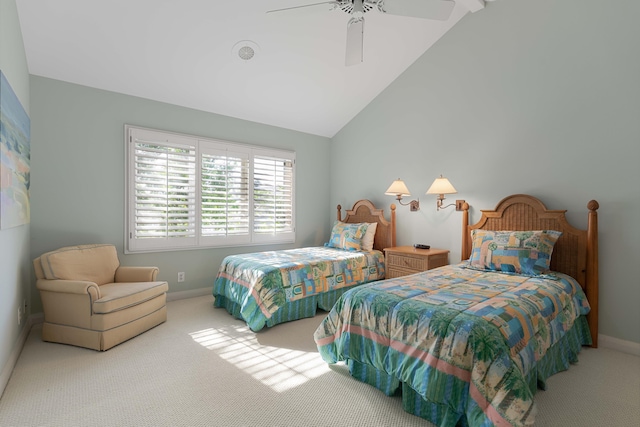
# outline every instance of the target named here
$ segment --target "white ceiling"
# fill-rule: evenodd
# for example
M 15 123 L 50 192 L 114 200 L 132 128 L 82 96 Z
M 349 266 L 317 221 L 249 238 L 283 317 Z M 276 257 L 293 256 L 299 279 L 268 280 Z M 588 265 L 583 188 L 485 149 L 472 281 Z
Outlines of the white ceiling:
M 320 2 L 315 0 L 16 0 L 30 74 L 46 77 L 318 135 L 332 137 L 471 9 L 484 7 L 484 0 L 458 0 L 448 22 L 387 15 L 374 10 L 365 14 L 364 39 L 364 63 L 349 67 L 345 66 L 346 27 L 350 16 L 339 10 L 330 10 L 328 4 L 277 13 L 265 13 L 270 10 Z M 244 41 L 255 43 L 257 53 L 250 61 L 240 60 L 233 46 Z

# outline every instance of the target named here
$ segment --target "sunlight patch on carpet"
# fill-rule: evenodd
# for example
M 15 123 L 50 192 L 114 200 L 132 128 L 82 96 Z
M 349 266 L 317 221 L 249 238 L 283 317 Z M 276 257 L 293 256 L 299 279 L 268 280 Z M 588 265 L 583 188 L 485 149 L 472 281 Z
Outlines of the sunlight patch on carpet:
M 249 374 L 254 378 L 277 392 L 283 392 L 301 385 L 310 380 L 330 371 L 328 364 L 324 362 L 317 352 L 309 352 L 269 346 L 259 344 L 254 333 L 247 327 L 230 327 L 231 330 L 211 328 L 195 332 L 189 334 L 195 342 L 210 350 L 214 351 L 223 359 Z

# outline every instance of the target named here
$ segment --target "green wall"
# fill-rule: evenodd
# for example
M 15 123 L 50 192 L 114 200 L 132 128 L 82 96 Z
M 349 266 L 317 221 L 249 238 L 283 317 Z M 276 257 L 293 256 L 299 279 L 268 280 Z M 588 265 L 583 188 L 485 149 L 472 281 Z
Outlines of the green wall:
M 130 96 L 100 90 L 40 77 L 31 76 L 32 125 L 32 231 L 31 253 L 33 257 L 62 246 L 99 242 L 116 244 L 122 265 L 154 265 L 160 268 L 159 279 L 169 281 L 169 292 L 210 292 L 217 269 L 225 256 L 234 253 L 322 244 L 328 237 L 331 213 L 328 178 L 330 139 L 240 120 Z M 134 125 L 270 147 L 296 150 L 296 200 L 297 224 L 295 245 L 259 246 L 124 255 L 124 219 L 125 157 L 124 124 Z M 186 272 L 186 282 L 177 283 L 177 271 Z M 39 295 L 33 297 L 34 310 L 40 304 Z
M 382 194 L 394 179 L 402 177 L 414 197 L 420 198 L 421 211 L 411 213 L 407 207 L 398 207 L 398 245 L 422 242 L 452 250 L 450 262 L 460 261 L 461 214 L 450 208 L 436 213 L 434 196 L 424 194 L 438 174 L 447 176 L 459 192 L 446 200 L 466 199 L 470 203 L 473 223 L 480 218 L 480 209 L 492 209 L 505 196 L 522 192 L 539 197 L 550 209 L 568 209 L 568 217 L 576 227 L 586 228 L 587 204 L 592 198 L 599 202 L 600 270 L 600 334 L 640 344 L 640 291 L 634 243 L 640 241 L 640 186 L 640 107 L 639 2 L 616 0 L 605 2 L 593 0 L 498 0 L 476 13 L 467 15 L 333 138 L 331 200 L 335 202 L 365 195 L 380 204 L 390 204 L 394 198 Z
M 30 228 L 28 224 L 0 231 L 0 395 L 9 377 L 20 350 L 16 345 L 20 334 L 26 334 L 27 316 L 23 315 L 19 326 L 18 321 L 18 309 L 25 300 L 29 301 L 31 266 L 29 248 Z M 21 32 L 14 0 L 0 0 L 0 67 L 28 115 L 30 111 L 29 96 L 29 76 Z M 28 306 L 27 314 L 31 311 Z

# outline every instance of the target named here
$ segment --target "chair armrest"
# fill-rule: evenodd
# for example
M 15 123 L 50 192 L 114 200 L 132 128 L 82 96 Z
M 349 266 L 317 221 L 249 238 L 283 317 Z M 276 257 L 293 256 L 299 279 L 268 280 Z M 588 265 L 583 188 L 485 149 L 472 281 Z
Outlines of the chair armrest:
M 100 292 L 99 287 L 96 283 L 88 281 L 65 280 L 55 279 L 57 280 L 38 279 L 36 283 L 37 289 L 43 291 L 74 294 L 78 294 L 85 295 L 90 294 L 94 301 L 100 298 Z
M 115 277 L 115 282 L 151 282 L 156 281 L 156 277 L 159 271 L 159 267 L 150 267 L 128 266 L 121 266 L 116 270 Z

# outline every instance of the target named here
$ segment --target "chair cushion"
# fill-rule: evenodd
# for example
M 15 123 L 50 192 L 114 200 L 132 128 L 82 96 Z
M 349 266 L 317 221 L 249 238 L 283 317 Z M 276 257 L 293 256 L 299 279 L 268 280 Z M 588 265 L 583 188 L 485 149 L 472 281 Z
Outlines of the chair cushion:
M 93 312 L 99 314 L 105 314 L 128 308 L 144 302 L 156 297 L 168 291 L 168 283 L 164 281 L 158 281 L 156 282 L 130 282 L 110 283 L 100 286 L 101 298 L 93 302 Z
M 40 258 L 43 272 L 46 279 L 81 280 L 93 282 L 100 285 L 114 282 L 115 272 L 119 265 L 119 262 L 115 246 L 107 244 L 94 244 L 92 245 L 83 245 L 66 247 L 43 254 Z

